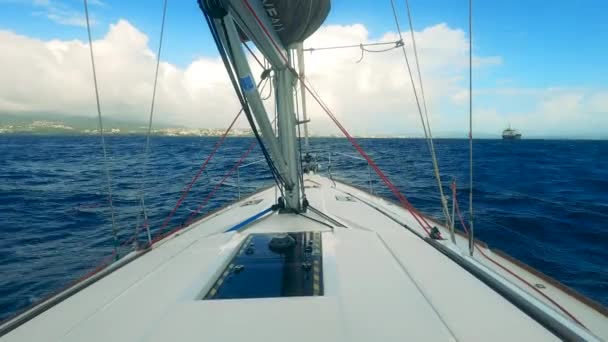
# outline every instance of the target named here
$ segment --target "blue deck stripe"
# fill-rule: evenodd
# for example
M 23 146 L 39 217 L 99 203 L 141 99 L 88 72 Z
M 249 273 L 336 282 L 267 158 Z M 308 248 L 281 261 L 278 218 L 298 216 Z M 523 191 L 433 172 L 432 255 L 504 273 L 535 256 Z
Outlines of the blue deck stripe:
M 266 209 L 261 212 L 254 215 L 248 218 L 232 227 L 225 231 L 228 232 L 238 230 L 254 221 L 255 221 L 268 213 L 273 211 L 272 207 Z

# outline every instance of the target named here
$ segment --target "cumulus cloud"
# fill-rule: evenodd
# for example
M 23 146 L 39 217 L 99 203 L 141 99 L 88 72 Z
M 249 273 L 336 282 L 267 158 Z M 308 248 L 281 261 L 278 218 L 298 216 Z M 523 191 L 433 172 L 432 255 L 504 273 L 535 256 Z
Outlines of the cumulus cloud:
M 361 62 L 361 51 L 357 48 L 306 53 L 307 74 L 311 82 L 340 119 L 356 134 L 421 134 L 416 103 L 401 50 L 397 49 L 383 53 L 365 53 Z M 43 112 L 94 116 L 95 106 L 88 43 L 77 40 L 56 40 L 44 41 L 7 31 L 0 31 L 0 71 L 3 76 L 0 82 L 0 112 L 16 113 Z M 148 116 L 156 58 L 155 53 L 149 48 L 148 36 L 124 19 L 111 25 L 106 35 L 94 43 L 103 115 L 111 117 L 144 122 Z M 239 108 L 221 61 L 217 58 L 197 58 L 184 68 L 165 61 L 161 61 L 156 106 L 156 120 L 165 123 L 198 127 L 224 127 Z M 415 33 L 428 108 L 435 131 L 466 132 L 468 53 L 468 41 L 464 32 L 439 23 Z M 558 125 L 580 120 L 582 115 L 599 117 L 607 111 L 606 92 L 530 89 L 508 88 L 483 89 L 475 90 L 474 96 L 495 98 L 497 103 L 476 107 L 476 128 L 482 130 L 501 130 L 509 120 L 522 128 L 533 123 L 531 116 L 547 116 Z M 397 32 L 388 32 L 374 39 L 363 24 L 347 26 L 325 25 L 305 42 L 305 47 L 320 47 L 371 42 L 386 42 L 398 40 Z M 312 120 L 311 131 L 324 134 L 336 132 L 320 109 L 309 96 L 308 106 Z M 512 99 L 519 92 L 532 99 L 527 111 L 507 112 L 499 106 L 500 99 Z M 503 61 L 500 56 L 473 56 L 476 70 L 501 67 Z M 412 68 L 414 61 L 408 34 L 404 33 L 405 44 Z
M 91 66 L 88 44 L 79 40 L 65 41 L 57 40 L 43 41 L 0 30 L 0 71 L 4 78 L 0 85 L 0 111 L 13 113 L 44 112 L 92 116 L 95 112 L 95 107 Z M 156 57 L 148 46 L 148 37 L 125 20 L 121 20 L 111 26 L 106 35 L 93 43 L 95 55 L 100 96 L 103 114 L 111 117 L 143 122 L 149 110 Z M 229 86 L 220 58 L 201 58 L 194 61 L 184 70 L 166 62 L 160 64 L 156 110 L 159 120 L 170 123 L 203 126 L 219 126 L 222 115 L 236 112 L 237 106 Z
M 364 53 L 362 61 L 356 63 L 361 57 L 360 49 L 344 49 L 342 50 L 320 51 L 309 54 L 306 60 L 309 77 L 327 99 L 328 104 L 346 121 L 353 130 L 363 134 L 414 132 L 420 132 L 418 109 L 401 48 L 383 53 Z M 445 24 L 438 24 L 416 33 L 416 42 L 419 55 L 426 102 L 432 118 L 437 123 L 443 115 L 442 101 L 462 91 L 464 71 L 468 68 L 468 43 L 464 31 L 451 28 Z M 336 46 L 361 42 L 368 43 L 396 41 L 400 38 L 397 33 L 389 32 L 374 41 L 365 26 L 358 24 L 350 26 L 324 26 L 308 40 L 305 45 L 315 47 Z M 403 33 L 404 41 L 417 88 L 420 93 L 409 33 Z M 502 64 L 500 57 L 483 57 L 475 56 L 475 66 L 484 67 Z M 312 113 L 313 119 L 323 114 L 318 110 Z
M 507 123 L 525 132 L 527 137 L 555 137 L 562 136 L 574 138 L 606 138 L 606 128 L 608 128 L 608 91 L 602 89 L 586 88 L 497 88 L 474 91 L 474 96 L 479 98 L 486 97 L 497 101 L 492 105 L 485 104 L 476 110 L 475 129 L 487 132 L 499 132 Z M 497 104 L 502 104 L 502 108 L 498 107 Z M 517 104 L 514 109 L 513 104 Z

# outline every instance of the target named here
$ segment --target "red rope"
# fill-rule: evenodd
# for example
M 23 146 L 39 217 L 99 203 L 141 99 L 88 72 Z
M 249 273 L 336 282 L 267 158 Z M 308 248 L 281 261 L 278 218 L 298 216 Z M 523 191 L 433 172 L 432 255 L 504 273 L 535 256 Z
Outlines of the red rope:
M 200 211 L 211 199 L 219 189 L 224 182 L 232 175 L 254 148 L 257 142 L 255 139 L 250 145 L 246 152 L 243 154 L 235 164 L 223 177 L 215 186 L 198 207 L 189 216 L 186 222 L 183 226 L 178 226 L 173 229 L 165 234 L 161 234 L 157 235 L 157 237 L 153 239 L 152 244 L 153 244 L 183 228 L 191 224 L 194 218 Z
M 287 65 L 289 65 L 289 62 L 287 58 L 284 54 L 283 51 L 275 41 L 272 37 L 271 35 L 264 24 L 257 15 L 255 11 L 252 7 L 248 0 L 244 0 L 244 3 L 248 9 L 254 17 L 260 26 L 275 48 Z
M 207 158 L 203 163 L 196 174 L 188 184 L 182 191 L 182 194 L 175 205 L 173 209 L 169 214 L 163 223 L 157 237 L 152 241 L 152 245 L 164 237 L 163 232 L 167 225 L 192 188 L 194 184 L 199 178 L 211 160 L 226 138 L 239 117 L 243 111 L 242 108 L 236 115 L 226 130 L 218 140 Z M 116 255 L 116 250 L 112 254 L 101 260 L 101 262 L 94 268 L 77 279 L 66 288 L 68 288 L 88 279 L 89 278 L 100 272 L 111 264 Z M 124 246 L 134 241 L 138 236 L 133 236 L 121 244 L 119 248 Z M 146 221 L 143 226 L 147 225 Z M 253 149 L 253 145 L 250 149 Z
M 491 262 L 523 283 L 527 285 L 536 292 L 542 296 L 550 302 L 557 307 L 564 313 L 574 321 L 580 325 L 586 328 L 576 317 L 550 297 L 535 286 L 524 279 L 523 278 L 496 261 L 489 256 L 476 244 L 475 245 L 476 250 L 484 257 Z M 466 234 L 468 235 L 468 230 L 466 225 L 461 214 L 458 204 L 456 192 L 456 184 L 454 180 L 451 187 L 453 192 L 454 203 L 455 209 L 459 218 L 461 224 Z
M 451 187 L 453 194 L 453 205 L 454 205 L 461 224 L 466 234 L 467 236 L 468 234 L 468 229 L 464 222 L 464 220 L 461 214 L 458 203 L 456 191 L 456 183 L 457 182 L 453 181 Z
M 212 151 L 202 164 L 198 171 L 191 181 L 183 191 L 182 189 L 182 194 L 176 203 L 174 207 L 170 213 L 164 221 L 159 231 L 159 236 L 163 236 L 164 229 L 166 228 L 175 213 L 185 199 L 195 183 L 201 175 L 210 161 L 216 153 L 224 141 L 226 137 L 236 122 L 243 110 L 242 108 L 237 114 L 229 126 L 223 134 L 217 141 Z
M 110 255 L 104 258 L 93 268 L 75 280 L 70 282 L 65 286 L 56 291 L 54 291 L 47 295 L 41 300 L 10 317 L 15 317 L 32 307 L 49 299 L 78 284 L 87 280 L 112 265 L 117 254 L 116 249 Z M 172 234 L 190 224 L 192 220 L 209 201 L 225 181 L 232 175 L 254 148 L 257 142 L 255 139 L 250 145 L 247 151 L 241 156 L 237 162 L 223 177 L 194 212 L 190 216 L 186 225 L 177 227 L 166 234 L 162 235 L 162 230 L 152 242 L 152 245 L 163 238 Z M 215 149 L 205 162 L 197 174 L 193 179 L 183 196 L 190 190 L 191 186 L 200 175 L 205 166 L 219 147 L 228 132 L 233 126 L 241 112 L 239 112 L 228 129 L 216 144 Z M 132 237 L 124 241 L 118 248 L 121 248 L 132 242 L 138 237 L 135 233 Z M 178 201 L 177 207 L 181 203 Z
M 397 198 L 402 205 L 407 209 L 422 228 L 430 235 L 431 226 L 424 216 L 416 209 L 412 205 L 404 194 L 400 192 L 397 188 L 358 143 L 341 124 L 325 103 L 321 100 L 319 96 L 308 87 L 304 82 L 304 86 L 330 118 L 342 132 L 349 141 L 358 152 L 368 163 L 385 184 Z
M 186 220 L 186 225 L 191 224 L 192 220 L 200 211 L 211 199 L 219 189 L 224 182 L 232 175 L 254 148 L 257 142 L 258 141 L 254 140 L 244 154 L 240 158 L 215 186 L 212 190 L 201 203 L 196 209 L 196 210 L 191 213 L 187 221 Z
M 243 44 L 249 52 L 254 58 L 261 67 L 264 68 L 264 67 L 261 61 L 257 56 L 246 43 L 243 43 Z

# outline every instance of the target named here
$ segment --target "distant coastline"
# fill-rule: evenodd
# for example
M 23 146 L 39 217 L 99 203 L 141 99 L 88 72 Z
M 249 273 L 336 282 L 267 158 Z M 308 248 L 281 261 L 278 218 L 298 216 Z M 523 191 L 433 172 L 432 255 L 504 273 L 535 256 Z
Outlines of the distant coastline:
M 99 134 L 98 129 L 91 125 L 95 122 L 91 118 L 73 117 L 59 117 L 52 119 L 45 119 L 46 115 L 39 115 L 26 117 L 22 116 L 0 114 L 0 136 L 11 135 L 63 136 L 95 136 Z M 167 137 L 215 137 L 223 135 L 225 128 L 200 128 L 172 127 L 158 123 L 152 131 L 152 135 Z M 139 136 L 147 134 L 147 126 L 137 123 L 109 119 L 104 121 L 105 126 L 104 133 L 109 136 Z M 608 136 L 579 136 L 575 134 L 568 134 L 552 136 L 537 136 L 530 134 L 523 140 L 608 140 Z M 425 137 L 415 134 L 353 134 L 358 138 L 383 139 L 421 139 Z M 466 134 L 461 132 L 437 132 L 434 139 L 467 139 Z M 249 129 L 232 128 L 229 137 L 253 137 L 253 132 Z M 475 139 L 501 139 L 501 135 L 479 132 L 475 134 Z M 326 138 L 342 138 L 341 134 L 337 133 L 331 134 L 316 134 L 311 131 L 311 137 Z
M 97 138 L 97 132 L 93 133 L 67 132 L 33 132 L 22 131 L 8 133 L 4 132 L 0 132 L 0 137 L 20 136 L 27 137 L 27 136 L 34 137 L 86 137 Z M 525 141 L 608 141 L 608 137 L 600 138 L 566 137 L 531 137 L 517 141 Z M 215 133 L 209 134 L 165 134 L 154 132 L 153 136 L 157 137 L 181 139 L 182 138 L 208 138 L 221 136 Z M 382 140 L 391 139 L 416 140 L 424 140 L 424 137 L 410 136 L 376 136 L 352 135 L 358 139 Z M 118 133 L 113 133 L 105 132 L 106 137 L 145 137 L 146 133 L 128 133 L 124 132 Z M 309 139 L 344 139 L 344 136 L 337 135 L 312 135 Z M 241 132 L 232 132 L 226 137 L 231 138 L 252 138 L 254 134 L 245 134 Z M 434 137 L 433 139 L 437 141 L 448 140 L 469 140 L 465 137 Z M 499 136 L 494 137 L 479 137 L 474 140 L 504 140 Z

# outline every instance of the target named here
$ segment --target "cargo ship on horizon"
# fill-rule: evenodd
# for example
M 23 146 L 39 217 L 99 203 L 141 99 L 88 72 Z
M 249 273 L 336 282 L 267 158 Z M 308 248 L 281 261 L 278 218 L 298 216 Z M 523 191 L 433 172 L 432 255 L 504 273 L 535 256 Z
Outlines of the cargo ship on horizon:
M 521 139 L 521 133 L 515 129 L 512 129 L 510 125 L 508 126 L 510 127 L 502 131 L 502 139 L 505 140 L 517 140 Z

